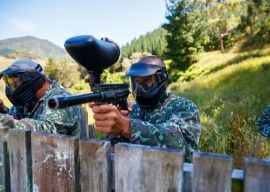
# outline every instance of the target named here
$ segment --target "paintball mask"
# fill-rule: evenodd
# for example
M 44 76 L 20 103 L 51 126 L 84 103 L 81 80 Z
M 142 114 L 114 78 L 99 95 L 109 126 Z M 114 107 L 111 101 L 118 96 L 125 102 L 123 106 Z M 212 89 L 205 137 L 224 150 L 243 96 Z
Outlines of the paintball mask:
M 0 73 L 0 77 L 5 81 L 6 85 L 6 95 L 10 101 L 14 106 L 21 106 L 26 105 L 34 101 L 35 99 L 35 95 L 39 88 L 45 83 L 46 79 L 45 75 L 42 72 L 42 67 L 37 63 L 29 59 L 24 58 L 26 59 L 20 59 L 16 61 L 9 67 L 5 70 Z
M 132 65 L 126 75 L 126 76 L 130 76 L 130 78 L 132 93 L 139 106 L 144 109 L 151 109 L 155 107 L 158 103 L 162 95 L 165 93 L 167 85 L 168 79 L 168 75 L 165 67 L 158 66 L 158 65 L 142 63 L 137 63 Z

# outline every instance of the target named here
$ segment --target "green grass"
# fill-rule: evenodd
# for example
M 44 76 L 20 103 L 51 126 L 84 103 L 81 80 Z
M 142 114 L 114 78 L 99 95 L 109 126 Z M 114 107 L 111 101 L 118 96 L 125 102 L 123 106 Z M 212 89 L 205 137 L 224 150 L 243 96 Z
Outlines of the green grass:
M 245 156 L 250 156 L 262 158 L 269 155 L 270 144 L 264 138 L 259 135 L 255 122 L 261 112 L 270 100 L 270 86 L 268 86 L 270 79 L 270 58 L 269 53 L 269 49 L 264 49 L 254 57 L 254 51 L 245 53 L 245 57 L 241 54 L 231 56 L 225 55 L 225 59 L 220 55 L 216 60 L 225 66 L 216 71 L 212 71 L 208 74 L 200 75 L 193 80 L 188 82 L 179 80 L 177 83 L 170 85 L 170 89 L 178 95 L 181 95 L 194 101 L 200 110 L 201 117 L 202 131 L 200 139 L 200 150 L 204 151 L 224 153 L 233 155 L 234 161 L 234 166 L 239 167 L 243 166 L 242 158 Z M 211 62 L 202 62 L 207 60 L 202 56 L 201 63 L 197 64 L 206 68 L 211 68 Z M 209 53 L 214 55 L 218 53 Z M 209 57 L 208 53 L 205 57 Z
M 261 50 L 255 49 L 251 51 L 247 52 L 241 52 L 237 53 L 235 52 L 229 51 L 225 53 L 221 53 L 220 51 L 206 52 L 201 53 L 196 56 L 199 60 L 198 62 L 194 64 L 190 67 L 183 73 L 182 74 L 179 80 L 182 81 L 189 81 L 201 76 L 207 75 L 214 72 L 218 71 L 231 65 L 235 65 L 238 64 L 243 61 L 254 58 L 259 58 L 265 56 L 270 55 L 270 47 L 267 47 Z

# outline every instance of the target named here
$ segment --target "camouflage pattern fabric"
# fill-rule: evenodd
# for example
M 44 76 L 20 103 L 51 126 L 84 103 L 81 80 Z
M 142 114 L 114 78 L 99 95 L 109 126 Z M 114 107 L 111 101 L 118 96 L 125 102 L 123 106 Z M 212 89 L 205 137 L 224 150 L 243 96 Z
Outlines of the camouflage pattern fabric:
M 27 111 L 27 106 L 19 107 L 13 107 L 9 110 L 9 114 L 0 114 L 0 127 L 20 128 L 25 129 L 31 129 L 35 131 L 40 131 L 50 133 L 56 133 L 75 136 L 78 136 L 80 130 L 78 130 L 80 115 L 79 107 L 77 106 L 68 107 L 63 109 L 53 110 L 48 107 L 46 103 L 48 99 L 54 96 L 63 96 L 71 94 L 53 80 L 52 84 L 45 94 L 36 104 L 32 111 Z
M 269 140 L 270 138 L 270 105 L 268 105 L 264 111 L 263 111 L 261 115 L 257 121 L 257 124 L 259 131 L 261 134 L 262 135 L 268 138 Z
M 192 153 L 197 150 L 201 128 L 200 129 L 199 111 L 195 104 L 189 100 L 182 97 L 178 97 L 169 92 L 168 92 L 160 104 L 153 110 L 143 110 L 135 103 L 130 114 L 131 130 L 131 143 L 138 144 L 153 146 L 184 151 L 185 157 L 185 161 L 191 162 L 192 158 Z

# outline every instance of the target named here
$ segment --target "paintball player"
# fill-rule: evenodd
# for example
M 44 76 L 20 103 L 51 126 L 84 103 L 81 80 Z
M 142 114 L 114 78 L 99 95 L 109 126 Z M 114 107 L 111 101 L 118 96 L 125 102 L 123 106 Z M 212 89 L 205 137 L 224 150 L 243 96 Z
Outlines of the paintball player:
M 55 133 L 76 136 L 80 135 L 79 134 L 78 126 L 80 117 L 79 106 L 74 106 L 63 109 L 55 110 L 51 110 L 47 105 L 47 100 L 51 97 L 58 95 L 71 95 L 65 89 L 54 81 L 51 80 L 46 77 L 41 66 L 33 60 L 26 58 L 21 58 L 12 63 L 8 68 L 0 73 L 0 78 L 4 80 L 6 85 L 6 96 L 13 105 L 9 110 L 0 98 L 0 127 L 19 128 L 23 129 L 25 128 L 29 128 L 35 131 L 40 131 L 50 133 Z
M 89 107 L 92 107 L 95 129 L 108 135 L 120 135 L 130 140 L 130 143 L 153 146 L 184 151 L 185 156 L 185 160 L 190 162 L 192 158 L 192 153 L 197 150 L 200 132 L 199 110 L 193 102 L 182 97 L 178 97 L 166 90 L 168 81 L 168 76 L 164 62 L 156 56 L 148 56 L 141 59 L 138 63 L 134 63 L 125 75 L 130 77 L 131 83 L 132 93 L 136 101 L 130 110 L 118 110 L 117 106 L 110 104 L 101 104 L 89 103 Z
M 264 110 L 257 121 L 257 124 L 260 134 L 269 139 L 270 139 L 270 105 L 268 105 Z

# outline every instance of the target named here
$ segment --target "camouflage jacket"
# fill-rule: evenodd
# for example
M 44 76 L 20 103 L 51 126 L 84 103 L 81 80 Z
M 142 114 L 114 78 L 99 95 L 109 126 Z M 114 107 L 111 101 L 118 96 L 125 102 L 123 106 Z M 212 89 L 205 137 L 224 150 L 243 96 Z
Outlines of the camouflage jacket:
M 185 160 L 190 162 L 192 157 L 192 153 L 197 150 L 201 128 L 200 129 L 199 111 L 195 104 L 189 100 L 182 97 L 178 97 L 169 92 L 164 97 L 162 101 L 154 110 L 143 110 L 135 103 L 130 114 L 131 130 L 131 143 L 153 146 L 184 151 L 185 156 Z
M 78 130 L 80 115 L 79 107 L 77 106 L 68 107 L 63 109 L 53 110 L 48 107 L 46 103 L 47 103 L 48 99 L 54 96 L 65 95 L 69 95 L 71 94 L 53 80 L 50 88 L 46 91 L 45 95 L 37 102 L 32 110 L 28 111 L 26 106 L 18 107 L 12 107 L 9 111 L 9 115 L 5 114 L 0 114 L 0 126 L 2 122 L 2 124 L 11 128 L 15 127 L 16 128 L 30 128 L 35 131 L 39 131 L 51 133 L 56 133 L 68 135 L 79 135 L 79 130 Z
M 268 105 L 264 111 L 262 113 L 257 121 L 257 124 L 259 131 L 261 134 L 262 135 L 268 138 L 269 140 L 270 138 L 270 105 Z

